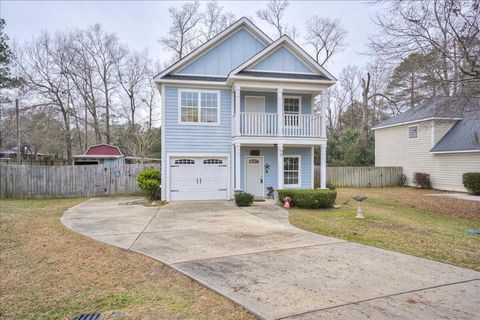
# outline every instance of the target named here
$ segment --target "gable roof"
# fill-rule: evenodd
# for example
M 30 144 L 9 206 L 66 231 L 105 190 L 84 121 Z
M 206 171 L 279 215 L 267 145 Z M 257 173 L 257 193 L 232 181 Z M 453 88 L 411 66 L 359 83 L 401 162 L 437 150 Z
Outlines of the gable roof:
M 415 108 L 399 114 L 398 115 L 384 121 L 383 121 L 371 129 L 374 130 L 401 125 L 428 120 L 461 120 L 465 111 L 472 109 L 478 108 L 478 98 L 469 98 L 435 97 L 424 102 Z
M 435 97 L 423 103 L 416 108 L 400 114 L 397 116 L 384 121 L 371 129 L 376 130 L 430 120 L 453 120 L 457 121 L 454 125 L 438 142 L 429 152 L 436 153 L 473 152 L 480 152 L 480 97 L 463 98 L 443 97 Z
M 472 119 L 464 119 L 456 123 L 440 140 L 429 152 L 436 153 L 459 152 L 480 152 L 480 112 L 477 112 L 476 118 Z
M 189 63 L 200 57 L 207 52 L 215 47 L 215 46 L 242 27 L 243 27 L 255 36 L 260 41 L 266 45 L 270 44 L 273 40 L 247 18 L 246 17 L 242 17 L 224 30 L 208 41 L 203 44 L 181 59 L 177 61 L 154 77 L 154 80 L 159 80 L 170 73 L 181 68 L 185 66 Z
M 270 55 L 280 48 L 283 47 L 287 48 L 292 53 L 298 57 L 302 62 L 314 72 L 318 75 L 322 76 L 329 81 L 334 82 L 337 80 L 331 74 L 316 61 L 302 48 L 286 35 L 284 35 L 278 39 L 262 50 L 239 66 L 230 72 L 229 77 L 234 78 L 241 76 L 245 75 L 244 71 L 250 71 L 249 68 L 259 63 L 265 59 Z M 243 72 L 243 75 L 239 74 Z

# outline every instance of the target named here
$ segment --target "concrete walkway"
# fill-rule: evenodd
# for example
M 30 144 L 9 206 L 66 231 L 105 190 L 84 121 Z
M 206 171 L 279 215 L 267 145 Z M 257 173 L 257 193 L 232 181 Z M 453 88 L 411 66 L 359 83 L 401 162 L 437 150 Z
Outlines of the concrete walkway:
M 480 202 L 480 196 L 472 195 L 464 193 L 443 193 L 441 194 L 426 194 L 427 196 L 438 197 L 450 198 L 462 200 L 473 201 Z
M 292 227 L 288 221 L 288 212 L 270 203 L 257 203 L 251 208 L 239 209 L 230 202 L 206 202 L 172 203 L 160 208 L 148 208 L 131 203 L 132 199 L 92 199 L 66 211 L 62 218 L 63 224 L 73 230 L 103 242 L 150 256 L 165 263 L 234 301 L 262 318 L 269 319 L 401 319 L 472 319 L 480 317 L 480 273 L 473 271 L 424 259 L 314 234 Z

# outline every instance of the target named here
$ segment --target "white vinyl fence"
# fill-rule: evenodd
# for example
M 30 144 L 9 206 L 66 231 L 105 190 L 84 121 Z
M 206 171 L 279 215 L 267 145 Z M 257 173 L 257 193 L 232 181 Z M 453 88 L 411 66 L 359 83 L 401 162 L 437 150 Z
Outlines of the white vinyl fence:
M 0 198 L 27 198 L 84 197 L 114 195 L 130 195 L 141 194 L 141 191 L 138 187 L 136 180 L 139 173 L 147 168 L 155 168 L 160 169 L 160 164 L 140 164 L 106 165 L 64 166 L 13 165 L 11 164 L 0 164 Z
M 330 184 L 336 187 L 385 187 L 402 186 L 402 167 L 327 167 L 327 184 Z M 318 187 L 320 176 L 320 166 L 315 166 L 315 183 Z

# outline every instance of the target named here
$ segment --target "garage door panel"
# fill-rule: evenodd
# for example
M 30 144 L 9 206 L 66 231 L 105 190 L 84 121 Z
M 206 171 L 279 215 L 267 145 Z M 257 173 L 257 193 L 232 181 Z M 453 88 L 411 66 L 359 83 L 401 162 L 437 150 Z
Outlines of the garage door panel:
M 172 158 L 170 168 L 170 199 L 173 201 L 196 200 L 224 200 L 228 199 L 228 179 L 229 171 L 227 163 L 227 158 L 209 157 L 183 157 L 181 158 Z

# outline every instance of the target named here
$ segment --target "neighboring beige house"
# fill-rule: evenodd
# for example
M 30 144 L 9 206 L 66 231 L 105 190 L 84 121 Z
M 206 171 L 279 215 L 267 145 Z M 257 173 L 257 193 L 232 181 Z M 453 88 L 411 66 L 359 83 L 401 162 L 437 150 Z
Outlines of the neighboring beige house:
M 462 183 L 462 173 L 467 172 L 480 172 L 480 98 L 472 98 L 466 99 L 443 97 L 437 97 L 426 102 L 416 108 L 398 115 L 379 124 L 373 128 L 375 135 L 375 166 L 401 166 L 406 177 L 409 185 L 413 185 L 413 172 L 429 173 L 433 188 L 443 190 L 466 191 Z

